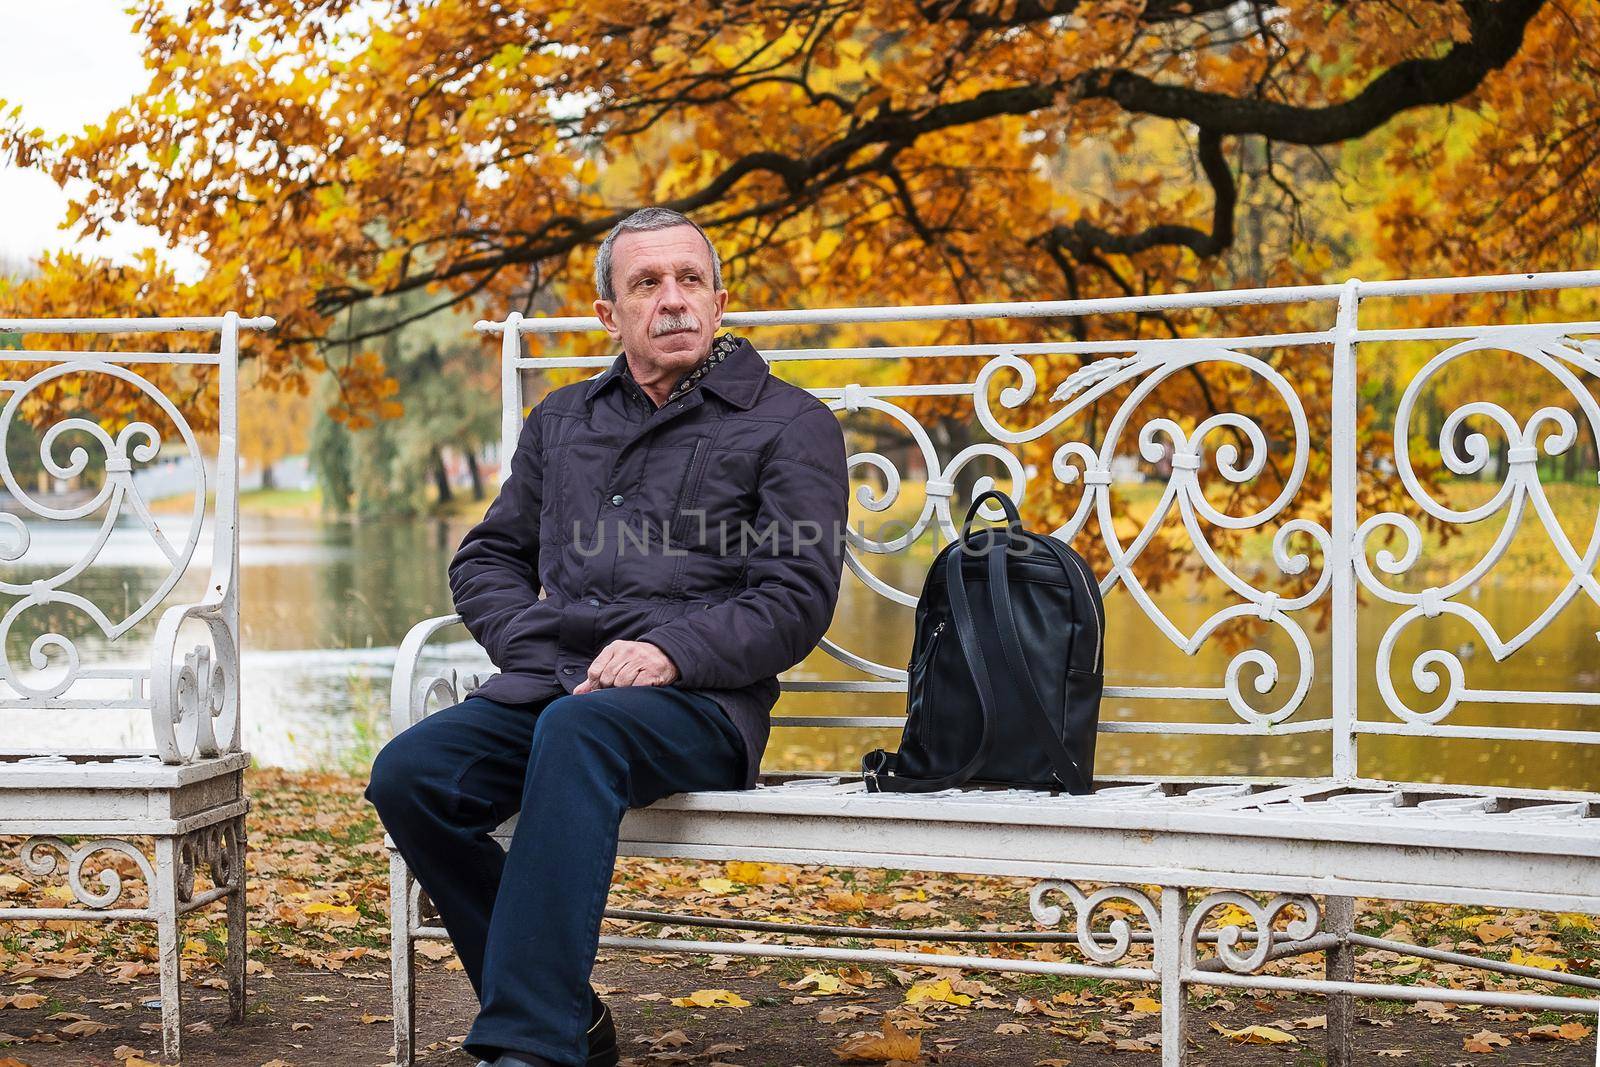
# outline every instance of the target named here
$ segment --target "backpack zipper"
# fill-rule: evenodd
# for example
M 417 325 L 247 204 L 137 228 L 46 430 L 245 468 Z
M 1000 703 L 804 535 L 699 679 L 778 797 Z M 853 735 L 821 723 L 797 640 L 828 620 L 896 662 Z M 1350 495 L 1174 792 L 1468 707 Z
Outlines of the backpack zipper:
M 917 669 L 924 669 L 930 664 L 933 653 L 937 646 L 938 640 L 945 628 L 946 620 L 940 619 L 929 635 L 927 646 L 920 659 L 914 660 L 908 665 L 907 678 L 909 692 L 912 672 Z M 914 737 L 926 747 L 930 740 L 929 732 L 931 728 L 931 704 L 926 698 L 920 710 L 920 715 L 912 724 L 915 728 Z
M 913 662 L 912 666 L 926 663 L 930 656 L 935 645 L 936 640 L 946 627 L 946 620 L 941 619 L 929 634 L 927 647 L 920 659 Z
M 1091 611 L 1091 615 L 1095 622 L 1094 632 L 1095 636 L 1094 648 L 1095 654 L 1092 661 L 1098 670 L 1100 663 L 1101 623 L 1099 613 L 1094 604 L 1093 597 L 1093 591 L 1087 587 L 1093 580 L 1086 568 L 1070 550 L 1065 554 L 1084 579 L 1086 585 L 1086 593 L 1089 597 Z

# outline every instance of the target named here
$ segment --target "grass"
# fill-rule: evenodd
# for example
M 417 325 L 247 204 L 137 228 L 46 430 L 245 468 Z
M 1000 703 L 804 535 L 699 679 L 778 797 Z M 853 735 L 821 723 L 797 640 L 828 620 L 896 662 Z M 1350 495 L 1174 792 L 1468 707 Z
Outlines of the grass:
M 304 517 L 315 517 L 321 514 L 321 495 L 319 489 L 313 488 L 308 490 L 292 489 L 264 489 L 247 491 L 240 494 L 240 511 L 252 514 L 289 515 Z

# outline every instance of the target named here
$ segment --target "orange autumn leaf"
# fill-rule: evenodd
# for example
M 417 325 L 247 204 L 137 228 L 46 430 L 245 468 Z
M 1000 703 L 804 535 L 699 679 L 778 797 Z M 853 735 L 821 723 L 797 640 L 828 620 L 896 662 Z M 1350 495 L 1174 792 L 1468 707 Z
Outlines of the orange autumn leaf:
M 1510 1045 L 1510 1040 L 1502 1035 L 1488 1030 L 1481 1030 L 1463 1039 L 1463 1050 L 1470 1053 L 1486 1054 L 1495 1052 Z
M 850 1039 L 831 1049 L 841 1061 L 848 1063 L 886 1063 L 892 1061 L 919 1061 L 922 1056 L 920 1035 L 906 1033 L 891 1020 L 886 1018 L 882 1021 L 880 1035 L 865 1034 Z

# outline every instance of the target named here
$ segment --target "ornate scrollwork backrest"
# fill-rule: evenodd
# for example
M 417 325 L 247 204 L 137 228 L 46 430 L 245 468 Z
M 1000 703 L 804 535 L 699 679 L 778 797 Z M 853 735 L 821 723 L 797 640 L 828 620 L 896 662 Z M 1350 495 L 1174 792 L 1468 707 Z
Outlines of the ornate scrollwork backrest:
M 1292 335 L 1082 342 L 1064 326 L 1049 329 L 1058 341 L 850 346 L 849 327 L 862 323 L 847 312 L 816 312 L 839 331 L 834 347 L 788 347 L 755 328 L 808 315 L 786 312 L 730 316 L 727 324 L 752 338 L 777 375 L 799 381 L 855 429 L 868 428 L 897 447 L 848 456 L 855 501 L 869 516 L 896 512 L 905 521 L 876 527 L 854 519 L 848 533 L 846 569 L 874 594 L 909 609 L 917 603 L 921 580 L 895 582 L 874 568 L 874 559 L 947 544 L 959 535 L 958 485 L 968 499 L 999 487 L 1026 511 L 1046 479 L 1077 491 L 1075 507 L 1049 533 L 1065 542 L 1099 540 L 1109 567 L 1096 576 L 1104 595 L 1120 584 L 1171 646 L 1193 657 L 1221 629 L 1248 620 L 1278 630 L 1295 664 L 1280 664 L 1283 648 L 1237 647 L 1212 684 L 1154 687 L 1108 686 L 1108 697 L 1205 701 L 1228 709 L 1226 722 L 1102 723 L 1110 731 L 1246 733 L 1328 731 L 1332 721 L 1326 714 L 1285 725 L 1303 706 L 1318 670 L 1303 613 L 1328 595 L 1329 575 L 1312 557 L 1331 552 L 1327 527 L 1297 514 L 1314 448 L 1312 425 L 1327 425 L 1326 411 L 1309 412 L 1301 388 L 1268 355 L 1279 349 L 1325 360 L 1333 330 Z M 1187 629 L 1150 593 L 1140 561 L 1163 526 L 1183 528 L 1205 568 L 1225 586 L 1234 601 Z M 1221 410 L 1194 424 L 1169 406 L 1172 384 L 1218 368 L 1249 378 L 1254 387 L 1252 411 Z M 906 669 L 876 660 L 830 635 L 821 646 L 830 656 L 867 679 L 785 680 L 789 691 L 887 692 L 905 689 Z M 1292 596 L 1233 565 L 1206 536 L 1211 529 L 1268 532 L 1274 573 L 1302 579 Z M 1119 471 L 1131 459 L 1169 468 L 1149 514 L 1131 535 L 1112 518 Z M 1215 488 L 1260 478 L 1271 461 L 1280 485 L 1258 508 L 1234 511 L 1214 504 Z M 941 414 L 977 429 L 976 439 L 946 448 L 926 422 L 925 401 L 942 403 Z M 602 366 L 604 357 L 525 357 L 513 350 L 508 361 L 518 369 Z M 885 381 L 884 364 L 914 361 L 932 370 L 909 384 Z M 992 305 L 975 315 L 951 308 L 950 321 L 1027 313 L 1023 306 Z M 839 716 L 806 724 L 882 725 L 894 720 Z M 546 332 L 540 320 L 517 321 L 522 332 Z M 926 476 L 915 484 L 905 469 L 908 462 Z M 988 505 L 978 515 L 992 521 L 1002 516 Z M 1280 676 L 1293 671 L 1294 685 L 1278 687 Z M 1273 406 L 1270 426 L 1259 416 L 1266 405 Z
M 1595 695 L 1468 688 L 1460 658 L 1438 649 L 1415 659 L 1412 679 L 1426 693 L 1444 688 L 1441 704 L 1424 712 L 1408 708 L 1392 686 L 1393 637 L 1418 616 L 1457 615 L 1479 630 L 1496 662 L 1516 651 L 1582 592 L 1599 604 L 1600 523 L 1581 545 L 1564 535 L 1538 485 L 1533 460 L 1572 448 L 1581 424 L 1600 434 L 1600 407 L 1584 383 L 1600 364 L 1595 323 L 1464 327 L 1456 322 L 1391 332 L 1361 328 L 1362 299 L 1600 287 L 1600 271 L 1560 275 L 1370 283 L 1036 304 L 754 312 L 726 316 L 724 325 L 751 338 L 779 376 L 799 381 L 854 427 L 866 422 L 896 446 L 849 456 L 856 503 L 872 515 L 899 508 L 909 519 L 891 536 L 852 525 L 846 568 L 868 589 L 895 605 L 915 606 L 920 586 L 885 578 L 870 561 L 958 537 L 958 482 L 970 481 L 965 498 L 1000 487 L 1024 508 L 1045 479 L 1078 492 L 1051 535 L 1100 547 L 1102 593 L 1120 588 L 1172 650 L 1192 657 L 1247 625 L 1273 639 L 1226 643 L 1220 671 L 1188 685 L 1119 685 L 1116 663 L 1108 664 L 1107 700 L 1199 701 L 1214 710 L 1209 721 L 1101 721 L 1102 731 L 1179 734 L 1331 734 L 1333 773 L 1356 775 L 1356 738 L 1362 731 L 1507 736 L 1507 730 L 1441 724 L 1465 700 L 1600 703 Z M 1506 541 L 1452 582 L 1419 592 L 1398 590 L 1378 576 L 1404 573 L 1416 560 L 1422 539 L 1413 516 L 1400 512 L 1360 515 L 1358 484 L 1390 461 L 1419 512 L 1447 524 L 1537 516 L 1570 577 L 1539 618 L 1507 640 L 1461 597 L 1487 576 Z M 1411 468 L 1417 398 L 1442 366 L 1488 344 L 1516 353 L 1549 378 L 1566 400 L 1519 420 L 1493 401 L 1465 404 L 1450 415 L 1436 442 L 1449 473 L 1481 472 L 1490 451 L 1483 434 L 1472 434 L 1456 451 L 1455 431 L 1467 419 L 1488 419 L 1509 440 L 1507 480 L 1491 501 L 1466 511 L 1429 499 Z M 1039 318 L 1065 323 L 1075 316 L 1209 310 L 1213 336 L 1079 341 L 1064 324 L 1038 341 L 885 343 L 881 325 Z M 1362 386 L 1393 368 L 1362 368 L 1366 347 L 1401 335 L 1408 341 L 1443 340 L 1442 352 L 1406 385 L 1395 420 L 1393 460 L 1374 457 Z M 1222 590 L 1199 622 L 1183 626 L 1151 592 L 1139 565 L 1161 529 L 1182 529 L 1206 580 Z M 479 328 L 504 335 L 507 448 L 514 444 L 522 403 L 518 371 L 605 367 L 612 356 L 526 355 L 523 336 L 592 333 L 593 319 L 527 320 L 515 316 Z M 829 637 L 822 647 L 861 678 L 785 680 L 788 691 L 889 692 L 905 689 L 906 670 L 871 658 Z M 1249 382 L 1207 412 L 1162 410 L 1164 390 L 1184 379 L 1218 374 Z M 1157 485 L 1155 504 L 1131 522 L 1112 505 L 1130 461 Z M 1358 619 L 1376 599 L 1407 607 L 1378 649 L 1358 648 Z M 1214 548 L 1213 534 L 1254 532 L 1263 558 L 1247 568 Z M 948 449 L 917 413 L 934 400 L 940 416 L 982 431 Z M 1276 333 L 1228 329 L 1269 305 L 1296 307 Z M 1276 479 L 1246 510 L 1218 503 L 1218 497 L 1263 475 Z M 894 719 L 844 715 L 783 719 L 776 724 L 882 726 Z M 1600 743 L 1600 732 L 1530 730 L 1509 734 Z M 940 368 L 903 381 L 881 372 L 885 361 Z M 1385 529 L 1404 536 L 1407 550 L 1398 559 L 1373 541 Z M 1363 672 L 1386 706 L 1357 709 Z M 785 329 L 805 326 L 808 347 L 784 347 Z M 907 462 L 926 476 L 919 485 L 908 475 Z
M 1584 710 L 1600 707 L 1600 693 L 1518 686 L 1512 659 L 1559 619 L 1571 624 L 1600 604 L 1600 497 L 1581 493 L 1595 484 L 1594 446 L 1600 439 L 1600 405 L 1594 392 L 1600 376 L 1600 322 L 1542 323 L 1359 331 L 1365 358 L 1377 358 L 1397 343 L 1427 344 L 1429 353 L 1404 383 L 1392 424 L 1393 452 L 1382 458 L 1389 478 L 1401 484 L 1415 514 L 1386 510 L 1363 515 L 1355 534 L 1354 568 L 1360 587 L 1388 621 L 1371 656 L 1381 704 L 1365 708 L 1354 728 L 1357 733 L 1600 743 L 1600 730 L 1591 718 L 1578 729 L 1558 729 L 1548 712 L 1553 704 Z M 1583 526 L 1575 539 L 1561 519 L 1553 487 L 1539 471 L 1540 459 L 1570 462 L 1582 477 L 1575 486 Z M 1449 474 L 1481 481 L 1473 502 L 1453 501 L 1423 482 L 1417 471 L 1417 450 L 1434 450 Z M 1478 601 L 1497 584 L 1543 600 L 1542 610 L 1520 627 L 1506 625 L 1505 612 L 1488 612 Z M 1456 537 L 1483 523 L 1489 535 L 1467 551 L 1440 560 L 1427 557 L 1428 538 L 1422 523 Z M 1474 705 L 1479 709 L 1524 707 L 1537 712 L 1509 726 L 1460 709 Z M 1489 382 L 1468 378 L 1466 397 L 1451 372 L 1471 373 L 1474 365 L 1492 368 Z M 1537 540 L 1537 553 L 1513 559 L 1508 550 L 1523 533 Z M 1396 684 L 1409 660 L 1411 683 L 1422 699 L 1402 693 Z M 1467 664 L 1481 646 L 1490 660 Z M 1591 621 L 1579 639 L 1599 637 Z M 1398 553 L 1384 545 L 1398 536 L 1402 547 Z
M 0 670 L 0 708 L 90 710 L 151 709 L 156 750 L 168 763 L 237 749 L 237 518 L 236 377 L 239 328 L 270 328 L 270 320 L 242 320 L 232 314 L 211 320 L 0 320 L 0 363 L 8 372 L 0 383 Z M 217 337 L 212 351 L 68 350 L 48 347 L 52 339 L 79 336 L 171 333 L 202 330 Z M 216 446 L 206 447 L 186 405 L 198 398 L 216 405 Z M 200 602 L 172 611 L 173 593 L 210 558 Z M 181 622 L 190 617 L 205 625 L 204 642 L 184 651 L 175 647 Z M 138 566 L 138 577 L 107 592 L 120 568 Z M 50 737 L 29 738 L 28 747 L 50 746 Z M 163 500 L 154 507 L 152 484 Z

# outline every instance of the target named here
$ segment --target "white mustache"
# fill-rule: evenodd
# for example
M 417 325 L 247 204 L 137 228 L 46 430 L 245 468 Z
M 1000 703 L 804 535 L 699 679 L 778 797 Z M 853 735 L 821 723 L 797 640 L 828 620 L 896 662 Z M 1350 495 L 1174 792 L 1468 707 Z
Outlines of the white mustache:
M 681 314 L 668 314 L 659 319 L 652 325 L 650 337 L 658 337 L 670 333 L 682 331 L 700 331 L 701 325 L 697 317 L 691 313 L 687 312 Z

